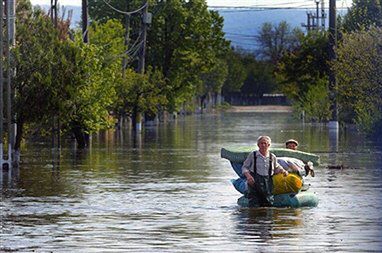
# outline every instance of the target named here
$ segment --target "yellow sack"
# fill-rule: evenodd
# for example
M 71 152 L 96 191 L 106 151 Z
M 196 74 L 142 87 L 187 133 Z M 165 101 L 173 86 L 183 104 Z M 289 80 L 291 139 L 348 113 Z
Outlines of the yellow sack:
M 273 194 L 275 195 L 279 194 L 292 193 L 297 193 L 302 187 L 302 178 L 296 174 L 292 173 L 289 173 L 286 177 L 282 174 L 281 173 L 279 174 L 273 175 L 272 179 L 273 181 Z

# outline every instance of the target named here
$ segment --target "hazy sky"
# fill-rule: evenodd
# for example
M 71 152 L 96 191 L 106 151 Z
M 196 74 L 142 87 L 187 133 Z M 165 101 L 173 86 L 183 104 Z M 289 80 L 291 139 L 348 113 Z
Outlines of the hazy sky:
M 256 7 L 257 6 L 280 7 L 292 7 L 311 8 L 315 7 L 315 0 L 207 0 L 208 6 L 250 6 Z M 58 0 L 59 5 L 76 5 L 81 6 L 81 0 Z M 351 6 L 352 0 L 337 0 L 337 7 L 347 7 Z M 49 0 L 31 0 L 32 4 L 43 4 L 50 5 L 51 1 Z M 327 8 L 329 4 L 329 0 L 325 0 L 326 8 Z

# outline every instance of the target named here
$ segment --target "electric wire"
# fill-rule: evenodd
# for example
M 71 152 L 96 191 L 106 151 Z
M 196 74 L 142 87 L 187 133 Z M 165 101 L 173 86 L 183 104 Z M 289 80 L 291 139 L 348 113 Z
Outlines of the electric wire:
M 142 10 L 146 7 L 148 3 L 146 2 L 139 8 L 133 11 L 128 12 L 120 10 L 111 5 L 110 3 L 105 0 L 102 1 L 110 8 L 119 13 L 127 15 L 131 15 L 141 11 Z
M 315 8 L 316 4 L 314 0 L 305 0 L 301 1 L 287 1 L 279 3 L 256 4 L 241 6 L 219 5 L 212 5 L 208 8 L 217 9 L 225 8 L 230 9 L 247 9 L 245 10 L 252 9 L 287 9 L 292 8 L 290 9 L 299 8 Z M 351 6 L 348 2 L 350 1 L 348 0 L 337 0 L 337 2 L 341 2 L 341 8 L 346 8 Z

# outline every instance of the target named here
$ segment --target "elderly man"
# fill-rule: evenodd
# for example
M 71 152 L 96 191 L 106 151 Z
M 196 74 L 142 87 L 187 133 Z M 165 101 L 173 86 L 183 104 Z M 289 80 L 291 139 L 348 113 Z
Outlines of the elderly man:
M 290 140 L 287 140 L 285 144 L 287 149 L 297 150 L 298 145 L 298 141 L 297 141 L 293 139 L 288 139 Z
M 277 160 L 278 162 L 282 167 L 290 172 L 294 172 L 298 174 L 300 176 L 307 176 L 310 174 L 313 178 L 315 174 L 314 175 L 313 164 L 310 162 L 304 162 L 298 159 L 289 157 L 278 157 Z M 285 142 L 285 145 L 287 149 L 296 150 L 299 144 L 297 140 L 291 139 L 290 139 Z
M 276 156 L 268 151 L 271 144 L 271 140 L 269 136 L 260 136 L 257 140 L 258 151 L 254 151 L 249 154 L 247 158 L 244 162 L 242 168 L 242 173 L 245 177 L 247 181 L 248 190 L 246 195 L 252 203 L 255 203 L 261 206 L 271 206 L 273 203 L 273 199 L 272 190 L 273 186 L 272 177 L 275 174 L 283 173 L 285 177 L 289 173 L 281 166 L 277 163 Z

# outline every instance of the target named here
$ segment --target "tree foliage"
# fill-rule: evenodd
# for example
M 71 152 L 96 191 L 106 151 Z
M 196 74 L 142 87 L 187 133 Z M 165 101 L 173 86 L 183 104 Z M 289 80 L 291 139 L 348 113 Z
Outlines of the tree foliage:
M 240 96 L 254 97 L 261 98 L 264 93 L 272 93 L 277 91 L 277 84 L 274 75 L 274 65 L 266 61 L 258 61 L 253 53 L 238 51 L 227 55 L 228 69 L 228 77 L 223 87 L 224 94 L 229 102 L 231 96 L 235 97 Z
M 336 72 L 336 76 L 338 85 L 338 100 L 340 107 L 340 115 L 343 120 L 353 120 L 361 130 L 369 134 L 381 134 L 382 118 L 382 46 L 382 28 L 372 28 L 368 31 L 360 31 L 356 33 L 345 34 L 342 42 L 337 50 L 337 59 L 333 66 Z
M 228 51 L 226 56 L 227 68 L 228 73 L 222 88 L 222 93 L 225 94 L 232 92 L 239 92 L 241 87 L 242 87 L 245 77 L 245 69 L 243 65 L 241 60 L 242 58 L 241 54 L 236 52 L 232 50 Z
M 263 23 L 259 34 L 256 38 L 259 45 L 259 53 L 260 57 L 270 61 L 275 65 L 278 61 L 284 54 L 298 46 L 299 39 L 304 35 L 301 30 L 297 28 L 292 30 L 290 25 L 285 21 L 281 21 L 278 25 L 274 25 L 268 22 Z
M 293 106 L 297 112 L 304 112 L 304 116 L 306 120 L 316 122 L 324 122 L 330 119 L 331 115 L 330 110 L 331 101 L 329 100 L 328 91 L 328 78 L 322 78 L 317 80 L 314 84 L 309 86 L 307 91 L 304 97 L 294 103 Z
M 84 44 L 81 38 L 73 42 L 68 40 L 66 43 L 61 43 L 61 58 L 56 67 L 55 73 L 58 73 L 55 79 L 55 83 L 60 91 L 56 100 L 59 101 L 60 117 L 65 123 L 69 130 L 72 130 L 79 127 L 84 132 L 89 134 L 110 127 L 112 122 L 109 117 L 109 109 L 115 96 L 114 81 L 114 69 L 108 66 L 103 64 L 103 59 L 101 56 L 100 49 L 94 45 Z
M 209 11 L 204 0 L 187 1 L 183 0 L 161 1 L 149 1 L 149 12 L 153 13 L 152 20 L 148 30 L 146 58 L 146 64 L 154 69 L 162 72 L 167 88 L 168 107 L 170 111 L 178 110 L 183 103 L 190 100 L 197 95 L 202 95 L 211 91 L 220 91 L 227 74 L 227 68 L 225 60 L 225 54 L 229 49 L 229 43 L 224 39 L 223 26 L 223 20 L 216 11 Z M 119 20 L 125 25 L 127 20 L 133 20 L 135 29 L 130 29 L 131 42 L 136 41 L 138 46 L 139 40 L 139 26 L 138 21 L 141 17 L 141 12 L 128 16 L 124 16 L 112 10 L 109 5 L 97 0 L 89 0 L 91 18 L 102 23 L 112 18 Z M 116 9 L 126 11 L 131 11 L 138 8 L 142 5 L 142 1 L 131 1 L 127 4 L 120 1 L 113 0 L 107 2 Z
M 301 39 L 301 46 L 297 49 L 286 54 L 280 61 L 278 65 L 277 77 L 282 91 L 286 93 L 287 96 L 296 101 L 300 100 L 304 97 L 308 90 L 310 85 L 314 84 L 320 79 L 326 76 L 329 72 L 327 45 L 328 40 L 325 33 L 310 33 Z
M 314 112 L 310 109 L 311 105 L 311 101 L 306 100 L 308 93 L 311 99 L 312 98 L 311 91 L 316 91 L 322 94 L 323 85 L 322 84 L 328 75 L 329 73 L 328 52 L 327 48 L 328 42 L 328 38 L 326 33 L 318 32 L 310 33 L 300 39 L 301 46 L 293 51 L 285 54 L 278 64 L 278 69 L 276 75 L 281 91 L 296 104 L 298 109 L 302 111 L 307 110 Z M 330 115 L 327 111 L 320 115 L 311 115 L 310 118 L 314 120 L 329 120 L 321 115 Z M 317 100 L 326 100 L 323 95 L 321 98 L 317 98 Z M 327 110 L 326 106 L 320 108 Z M 316 88 L 313 86 L 319 86 Z
M 115 102 L 115 111 L 122 115 L 132 116 L 138 113 L 145 113 L 152 116 L 157 114 L 158 110 L 167 104 L 166 91 L 166 85 L 160 71 L 153 71 L 150 67 L 146 74 L 137 73 L 131 69 L 126 69 L 126 76 L 121 83 L 117 84 L 116 90 L 118 94 L 117 99 Z
M 256 97 L 261 97 L 265 93 L 271 93 L 276 90 L 276 84 L 273 73 L 274 69 L 273 65 L 266 62 L 260 61 L 256 61 L 255 58 L 249 56 L 248 54 L 243 60 L 244 65 L 246 70 L 245 78 L 243 84 L 241 88 L 241 92 L 245 94 L 249 94 Z
M 366 30 L 373 26 L 382 27 L 382 8 L 380 0 L 354 0 L 352 5 L 345 16 L 343 22 L 343 27 L 346 32 L 358 31 L 359 30 L 366 29 Z
M 204 0 L 188 1 L 175 0 L 165 2 L 161 1 L 154 7 L 157 11 L 153 18 L 153 22 L 149 32 L 148 63 L 155 69 L 161 70 L 169 85 L 169 110 L 177 110 L 182 103 L 190 100 L 195 94 L 205 91 L 212 90 L 206 86 L 214 85 L 213 90 L 218 90 L 222 85 L 226 68 L 221 60 L 229 45 L 225 39 L 222 31 L 223 23 L 223 19 L 215 12 L 208 10 Z M 212 76 L 216 76 L 219 79 L 214 80 L 215 85 L 208 79 Z
M 52 83 L 52 69 L 51 60 L 55 55 L 53 48 L 59 43 L 57 30 L 53 27 L 52 23 L 48 17 L 39 9 L 33 11 L 29 1 L 18 1 L 16 12 L 18 17 L 16 21 L 17 32 L 16 37 L 16 46 L 12 51 L 14 62 L 16 69 L 16 75 L 13 82 L 16 93 L 15 106 L 16 120 L 18 124 L 18 132 L 16 138 L 15 150 L 19 148 L 25 124 L 36 122 L 46 122 L 46 115 L 51 115 L 53 110 L 54 99 L 51 95 L 55 89 Z
M 63 131 L 70 131 L 84 133 L 91 133 L 110 126 L 108 110 L 114 95 L 113 82 L 114 72 L 109 66 L 105 65 L 99 48 L 94 45 L 87 45 L 83 43 L 80 34 L 76 41 L 69 40 L 67 34 L 67 27 L 60 19 L 58 29 L 53 26 L 51 20 L 41 9 L 33 10 L 20 0 L 17 7 L 17 16 L 18 14 L 16 45 L 13 51 L 14 61 L 16 69 L 15 83 L 16 97 L 15 104 L 18 127 L 16 150 L 19 146 L 25 125 L 39 125 L 40 129 L 50 130 L 55 118 L 59 119 Z
M 101 49 L 99 53 L 103 60 L 105 65 L 109 65 L 116 64 L 121 71 L 122 69 L 122 61 L 124 56 L 126 48 L 124 38 L 125 34 L 125 30 L 122 24 L 119 20 L 114 19 L 110 19 L 104 23 L 100 23 L 96 21 L 92 22 L 89 28 L 89 37 L 91 38 L 90 43 L 95 45 Z
M 106 0 L 108 1 L 100 0 L 88 0 L 89 12 L 90 17 L 95 21 L 102 23 L 106 23 L 108 21 L 113 19 L 118 20 L 123 24 L 125 24 L 126 19 L 127 15 L 122 12 L 131 12 L 137 9 L 142 6 L 142 0 L 130 0 L 126 1 L 114 0 Z

